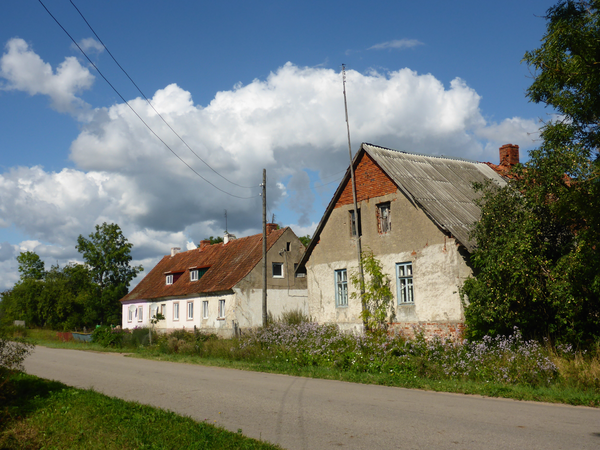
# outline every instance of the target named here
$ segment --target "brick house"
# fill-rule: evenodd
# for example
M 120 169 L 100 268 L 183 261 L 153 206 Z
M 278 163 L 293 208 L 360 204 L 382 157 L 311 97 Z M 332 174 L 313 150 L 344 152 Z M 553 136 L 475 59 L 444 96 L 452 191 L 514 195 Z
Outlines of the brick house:
M 372 251 L 392 281 L 391 285 L 394 295 L 395 315 L 392 319 L 392 327 L 411 335 L 416 325 L 428 333 L 456 336 L 463 327 L 464 315 L 458 291 L 464 280 L 472 274 L 468 256 L 474 245 L 469 238 L 470 226 L 479 219 L 480 210 L 474 203 L 476 196 L 471 183 L 491 181 L 503 186 L 505 180 L 487 164 L 451 158 L 412 154 L 363 143 L 353 160 L 357 191 L 358 219 L 354 215 L 350 168 L 346 174 L 330 202 L 300 263 L 298 271 L 306 274 L 308 282 L 308 306 L 310 315 L 321 323 L 336 322 L 341 329 L 362 331 L 360 300 L 352 298 L 351 274 L 357 271 L 357 233 L 360 237 L 363 251 Z
M 197 249 L 181 252 L 174 249 L 157 264 L 131 292 L 122 299 L 122 328 L 149 327 L 151 317 L 159 312 L 165 316 L 155 327 L 167 332 L 178 328 L 191 329 L 196 328 L 223 336 L 231 336 L 237 329 L 262 325 L 263 266 L 262 261 L 262 233 L 238 239 L 226 233 L 224 242 L 211 245 L 209 241 L 202 241 Z M 294 270 L 306 249 L 290 228 L 277 229 L 276 224 L 267 224 L 267 264 L 268 310 L 276 317 L 287 311 L 298 309 L 307 314 L 307 299 L 306 278 L 295 277 Z

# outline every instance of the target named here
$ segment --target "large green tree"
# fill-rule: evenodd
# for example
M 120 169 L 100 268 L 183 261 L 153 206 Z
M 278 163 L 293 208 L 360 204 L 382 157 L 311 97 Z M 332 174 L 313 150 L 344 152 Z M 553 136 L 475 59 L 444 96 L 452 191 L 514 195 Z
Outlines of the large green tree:
M 143 270 L 143 266 L 131 266 L 130 263 L 132 259 L 131 250 L 133 246 L 124 236 L 118 224 L 104 224 L 95 226 L 95 231 L 85 239 L 81 234 L 78 238 L 76 248 L 83 256 L 86 265 L 97 288 L 96 294 L 93 298 L 94 310 L 98 322 L 106 324 L 121 324 L 121 307 L 119 300 L 127 294 L 130 282 L 137 274 Z
M 461 293 L 468 304 L 465 309 L 468 335 L 475 338 L 486 334 L 507 333 L 516 325 L 529 337 L 546 337 L 583 344 L 596 340 L 600 337 L 600 177 L 598 161 L 600 102 L 600 0 L 592 1 L 561 1 L 546 12 L 547 30 L 538 49 L 526 53 L 524 61 L 532 67 L 534 80 L 527 94 L 531 101 L 546 104 L 556 115 L 541 128 L 542 145 L 530 153 L 530 161 L 515 171 L 516 178 L 502 189 L 483 185 L 482 217 L 472 232 L 478 245 L 471 258 L 477 276 L 466 281 Z

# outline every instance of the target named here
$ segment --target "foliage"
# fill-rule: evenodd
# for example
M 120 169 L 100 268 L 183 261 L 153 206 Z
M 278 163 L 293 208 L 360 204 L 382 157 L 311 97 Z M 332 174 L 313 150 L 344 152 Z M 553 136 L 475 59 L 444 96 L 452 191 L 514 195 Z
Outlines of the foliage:
M 22 364 L 26 357 L 31 353 L 33 346 L 23 339 L 21 338 L 13 338 L 9 339 L 3 336 L 0 336 L 0 367 L 10 371 L 22 370 L 23 368 Z
M 600 337 L 600 213 L 600 167 L 598 158 L 600 99 L 600 1 L 561 1 L 547 12 L 547 32 L 539 49 L 526 53 L 524 60 L 534 69 L 535 80 L 527 92 L 533 102 L 541 102 L 557 110 L 557 118 L 544 124 L 541 133 L 543 142 L 539 149 L 531 152 L 529 163 L 514 170 L 514 180 L 500 190 L 489 186 L 479 186 L 483 193 L 482 217 L 472 232 L 478 246 L 471 258 L 477 277 L 466 281 L 462 289 L 468 336 L 478 339 L 487 334 L 505 333 L 517 325 L 527 337 L 551 337 L 556 340 L 587 346 Z
M 96 291 L 91 299 L 95 305 L 92 311 L 96 312 L 96 317 L 89 317 L 105 324 L 121 324 L 121 305 L 119 300 L 128 293 L 129 284 L 136 275 L 143 270 L 142 266 L 131 266 L 131 249 L 133 245 L 126 240 L 118 224 L 107 224 L 106 222 L 101 225 L 96 225 L 95 232 L 90 234 L 88 240 L 81 235 L 78 238 L 76 248 L 82 254 L 91 277 L 96 287 Z
M 368 251 L 364 251 L 361 256 L 361 262 L 364 275 L 362 279 L 357 272 L 351 274 L 351 281 L 356 290 L 351 295 L 352 298 L 361 298 L 363 308 L 361 314 L 363 321 L 366 325 L 368 330 L 386 330 L 388 321 L 394 314 L 393 301 L 393 295 L 390 286 L 390 279 L 388 275 L 384 273 L 382 263 L 375 258 L 372 252 Z
M 284 311 L 281 315 L 279 321 L 284 323 L 288 325 L 299 325 L 303 323 L 308 323 L 313 322 L 312 318 L 304 313 L 301 309 L 294 309 L 296 310 Z
M 306 247 L 308 247 L 312 239 L 310 235 L 308 233 L 307 235 L 298 237 L 298 238 L 302 244 Z
M 17 256 L 17 261 L 19 265 L 18 270 L 21 274 L 21 280 L 28 279 L 40 280 L 44 278 L 45 272 L 45 267 L 44 263 L 40 258 L 35 252 L 28 251 L 22 252 Z
M 99 326 L 94 329 L 92 336 L 92 342 L 97 343 L 105 347 L 121 348 L 123 344 L 123 334 L 121 330 L 115 329 L 109 326 Z
M 223 237 L 219 236 L 215 237 L 211 236 L 207 239 L 209 241 L 210 245 L 221 243 L 223 243 L 224 242 Z

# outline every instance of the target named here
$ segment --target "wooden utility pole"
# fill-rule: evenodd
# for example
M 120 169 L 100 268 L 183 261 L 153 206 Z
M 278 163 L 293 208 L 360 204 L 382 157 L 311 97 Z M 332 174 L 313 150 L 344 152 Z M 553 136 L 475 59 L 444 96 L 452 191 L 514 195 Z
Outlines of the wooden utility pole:
M 366 306 L 364 300 L 364 276 L 362 262 L 362 255 L 360 229 L 359 225 L 360 219 L 359 220 L 357 201 L 355 176 L 354 171 L 351 145 L 350 132 L 348 116 L 348 112 L 346 94 L 346 81 L 345 64 L 342 64 L 343 84 L 343 90 L 345 111 L 345 115 L 347 126 L 347 133 L 349 153 L 352 189 L 354 209 L 354 216 L 356 236 L 356 246 L 359 272 L 360 286 L 360 294 L 362 310 L 364 310 Z M 367 328 L 367 323 L 366 319 L 363 319 L 363 325 Z
M 263 233 L 263 241 L 262 245 L 263 257 L 263 286 L 262 309 L 262 317 L 263 327 L 267 327 L 267 316 L 268 318 L 267 309 L 267 224 L 266 219 L 267 215 L 266 206 L 266 169 L 263 169 L 262 196 L 262 211 Z

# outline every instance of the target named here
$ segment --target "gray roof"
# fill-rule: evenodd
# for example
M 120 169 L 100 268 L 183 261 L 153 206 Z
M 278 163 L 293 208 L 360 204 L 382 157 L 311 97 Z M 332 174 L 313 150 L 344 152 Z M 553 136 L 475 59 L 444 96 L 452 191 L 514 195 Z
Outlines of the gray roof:
M 369 154 L 413 204 L 421 208 L 439 227 L 452 235 L 470 252 L 474 249 L 475 243 L 469 237 L 471 227 L 480 217 L 480 209 L 474 202 L 480 195 L 473 190 L 473 183 L 491 181 L 501 186 L 506 185 L 504 179 L 484 163 L 449 157 L 425 155 L 394 150 L 364 143 L 353 159 L 354 167 L 365 152 Z M 325 212 L 316 230 L 312 240 L 300 263 L 299 268 L 304 266 L 318 241 L 321 232 L 350 176 L 349 168 Z
M 466 160 L 415 154 L 392 150 L 364 143 L 360 148 L 368 153 L 412 202 L 417 205 L 441 228 L 449 232 L 471 252 L 475 246 L 469 237 L 471 227 L 480 217 L 480 209 L 474 202 L 479 196 L 472 187 L 474 182 L 483 183 L 490 180 L 504 186 L 505 181 L 486 164 Z

